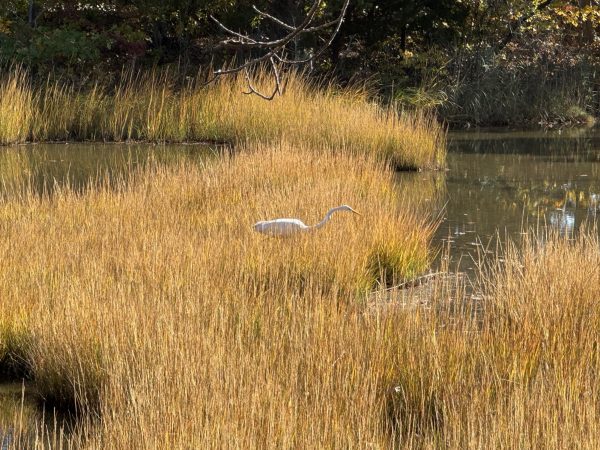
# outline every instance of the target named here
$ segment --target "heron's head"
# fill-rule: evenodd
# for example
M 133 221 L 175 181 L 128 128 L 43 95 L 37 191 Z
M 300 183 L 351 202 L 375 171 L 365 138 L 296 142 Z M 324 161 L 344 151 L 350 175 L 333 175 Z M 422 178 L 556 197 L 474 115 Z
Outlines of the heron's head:
M 358 215 L 362 215 L 356 211 L 351 207 L 348 205 L 342 205 L 340 208 L 340 210 L 343 210 L 351 212 Z

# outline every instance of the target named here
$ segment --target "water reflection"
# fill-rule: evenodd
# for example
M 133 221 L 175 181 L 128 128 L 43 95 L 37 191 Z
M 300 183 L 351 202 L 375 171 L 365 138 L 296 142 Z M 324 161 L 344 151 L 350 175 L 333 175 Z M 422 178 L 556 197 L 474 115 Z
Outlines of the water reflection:
M 595 217 L 598 212 L 599 210 L 600 212 L 600 194 L 596 193 L 591 193 L 589 197 L 588 206 L 588 210 L 589 214 Z
M 92 182 L 101 180 L 110 183 L 126 179 L 133 170 L 141 166 L 152 163 L 165 164 L 172 164 L 185 160 L 201 160 L 215 153 L 215 148 L 203 145 L 188 145 L 106 144 L 40 144 L 32 145 L 0 148 L 0 197 L 17 195 L 29 190 L 35 193 L 52 193 L 55 189 L 67 186 L 77 191 L 82 191 Z
M 474 268 L 473 259 L 495 247 L 495 238 L 508 236 L 517 240 L 523 229 L 550 227 L 571 238 L 584 223 L 594 220 L 600 210 L 600 132 L 596 130 L 573 130 L 565 132 L 516 132 L 455 133 L 450 135 L 449 143 L 448 168 L 446 175 L 447 203 L 443 220 L 436 234 L 437 246 L 450 245 L 452 266 L 468 271 Z
M 574 211 L 569 211 L 562 209 L 564 210 L 552 211 L 549 215 L 549 225 L 558 231 L 559 235 L 563 236 L 572 237 L 575 229 L 575 215 Z
M 50 443 L 51 448 L 60 448 L 74 424 L 72 419 L 52 414 L 40 407 L 41 400 L 33 387 L 20 383 L 0 383 L 0 449 L 29 448 L 38 448 Z

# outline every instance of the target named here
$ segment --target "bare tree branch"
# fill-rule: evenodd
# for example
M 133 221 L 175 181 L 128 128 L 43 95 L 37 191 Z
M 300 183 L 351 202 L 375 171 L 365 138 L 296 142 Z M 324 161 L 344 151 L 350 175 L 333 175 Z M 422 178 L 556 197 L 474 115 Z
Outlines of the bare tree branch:
M 213 16 L 211 14 L 210 18 L 225 32 L 238 38 L 238 43 L 241 42 L 257 43 L 256 41 L 247 36 L 240 33 L 238 33 L 230 29 L 223 24 L 219 21 Z M 224 40 L 226 41 L 222 41 L 221 45 L 225 45 L 223 44 L 231 41 L 229 40 Z
M 291 26 L 280 19 L 262 11 L 253 6 L 254 10 L 262 17 L 270 20 L 289 31 L 283 38 L 268 40 L 259 40 L 242 33 L 230 29 L 214 17 L 210 16 L 213 21 L 230 37 L 222 41 L 218 47 L 223 48 L 233 48 L 245 50 L 262 50 L 266 52 L 262 55 L 251 58 L 231 68 L 217 70 L 213 72 L 213 76 L 206 84 L 211 83 L 221 76 L 244 71 L 249 90 L 244 94 L 253 94 L 270 101 L 277 95 L 282 95 L 280 72 L 281 68 L 308 63 L 321 56 L 331 44 L 340 30 L 349 5 L 350 0 L 344 0 L 339 16 L 334 20 L 316 25 L 312 25 L 317 13 L 324 0 L 314 0 L 301 24 L 297 26 Z M 314 33 L 330 27 L 335 27 L 329 37 L 317 51 L 313 51 L 308 57 L 301 59 L 287 59 L 285 56 L 288 44 L 303 34 Z M 254 86 L 251 80 L 249 69 L 265 62 L 269 60 L 269 67 L 274 76 L 275 84 L 273 92 L 269 95 L 262 94 Z
M 253 9 L 262 17 L 270 20 L 284 28 L 292 31 L 296 29 L 296 27 L 290 25 L 275 17 L 260 10 L 253 4 Z M 309 33 L 321 30 L 329 27 L 334 25 L 339 21 L 336 19 L 314 27 L 310 27 L 305 29 L 300 32 L 302 33 Z
M 254 94 L 266 100 L 272 100 L 275 96 L 277 94 L 281 95 L 281 85 L 279 73 L 277 67 L 273 58 L 269 58 L 274 75 L 275 79 L 275 86 L 274 90 L 271 95 L 267 96 L 263 94 L 256 90 L 253 86 L 247 69 L 245 69 L 245 75 L 248 86 L 249 91 L 245 91 L 244 94 Z
M 330 36 L 329 40 L 315 53 L 309 57 L 305 59 L 299 60 L 289 60 L 280 58 L 279 61 L 284 64 L 295 65 L 307 63 L 321 56 L 324 52 L 331 44 L 339 32 L 340 29 L 349 4 L 349 0 L 347 0 L 344 4 L 339 17 L 331 23 L 335 24 L 337 23 L 336 27 Z
M 217 23 L 220 27 L 237 38 L 238 39 L 229 39 L 222 42 L 222 45 L 227 46 L 250 48 L 278 48 L 284 46 L 311 24 L 321 2 L 321 0 L 315 0 L 303 22 L 297 27 L 292 29 L 290 33 L 282 38 L 277 40 L 265 41 L 256 41 L 245 35 L 230 30 L 211 15 L 211 19 Z

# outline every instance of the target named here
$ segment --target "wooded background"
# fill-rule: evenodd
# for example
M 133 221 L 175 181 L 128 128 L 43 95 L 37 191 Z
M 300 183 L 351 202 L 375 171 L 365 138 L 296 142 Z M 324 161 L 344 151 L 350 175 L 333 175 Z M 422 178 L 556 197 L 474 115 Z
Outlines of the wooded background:
M 540 86 L 552 97 L 570 97 L 572 105 L 560 105 L 563 110 L 573 107 L 589 114 L 596 114 L 600 105 L 598 71 L 600 7 L 596 0 L 351 0 L 339 33 L 321 57 L 304 67 L 313 77 L 335 79 L 339 84 L 367 80 L 382 98 L 414 106 L 437 109 L 451 122 L 503 122 L 502 118 L 470 113 L 487 99 L 509 92 L 508 97 L 499 101 L 504 104 L 513 96 L 539 96 L 528 91 Z M 44 78 L 49 74 L 84 84 L 100 82 L 110 83 L 126 68 L 140 69 L 159 66 L 175 66 L 182 77 L 195 75 L 209 66 L 220 67 L 234 58 L 238 61 L 252 57 L 261 52 L 223 48 L 217 44 L 225 38 L 223 30 L 211 19 L 211 15 L 231 29 L 259 39 L 274 39 L 287 33 L 282 27 L 258 14 L 253 5 L 291 25 L 299 25 L 313 1 L 309 0 L 257 0 L 253 2 L 237 0 L 108 0 L 8 0 L 0 3 L 0 59 L 5 67 L 16 64 L 25 65 L 32 75 Z M 293 57 L 304 57 L 320 46 L 330 30 L 300 34 L 288 48 Z M 343 4 L 342 0 L 322 1 L 318 14 L 319 22 L 335 20 Z M 469 97 L 479 89 L 476 99 Z

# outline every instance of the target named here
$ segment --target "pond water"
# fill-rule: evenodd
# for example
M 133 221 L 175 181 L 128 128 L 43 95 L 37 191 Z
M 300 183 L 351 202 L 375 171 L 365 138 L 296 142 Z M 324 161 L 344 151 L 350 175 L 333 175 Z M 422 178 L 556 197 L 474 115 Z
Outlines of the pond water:
M 544 132 L 512 132 L 500 131 L 450 133 L 449 140 L 448 169 L 445 175 L 445 192 L 442 196 L 446 205 L 435 239 L 439 246 L 450 248 L 450 267 L 469 272 L 474 268 L 474 260 L 483 251 L 491 252 L 495 248 L 496 238 L 511 238 L 517 242 L 522 231 L 541 229 L 546 226 L 571 238 L 583 224 L 593 224 L 600 215 L 600 129 Z
M 85 190 L 90 183 L 98 180 L 112 184 L 125 181 L 136 168 L 154 164 L 175 164 L 185 161 L 204 161 L 215 156 L 218 150 L 205 145 L 167 145 L 161 146 L 141 145 L 85 144 L 41 144 L 10 147 L 0 147 L 0 198 L 12 198 L 30 190 L 38 195 L 46 194 L 50 195 L 56 190 L 67 186 L 79 192 Z M 66 412 L 58 412 L 51 408 L 46 410 L 42 398 L 37 394 L 34 386 L 20 383 L 0 381 L 0 450 L 18 448 L 33 448 L 43 443 L 44 448 L 66 448 L 66 440 L 75 423 L 75 418 Z
M 448 170 L 444 173 L 399 173 L 398 180 L 411 198 L 421 197 L 442 211 L 434 242 L 437 249 L 450 248 L 450 267 L 469 272 L 474 266 L 473 258 L 483 250 L 493 248 L 497 237 L 518 239 L 521 231 L 547 226 L 571 237 L 583 225 L 600 216 L 600 129 L 549 131 L 486 131 L 449 133 Z M 127 179 L 132 169 L 149 164 L 173 164 L 183 161 L 203 161 L 215 155 L 218 150 L 204 145 L 84 144 L 42 144 L 0 148 L 0 197 L 17 194 L 25 189 L 49 193 L 59 187 L 67 185 L 81 191 L 92 181 L 102 179 L 112 183 Z
M 68 186 L 78 191 L 84 190 L 91 182 L 100 180 L 115 183 L 127 179 L 133 170 L 142 166 L 152 164 L 174 164 L 184 161 L 201 161 L 217 153 L 213 147 L 199 144 L 187 145 L 110 144 L 39 144 L 0 148 L 0 196 L 18 193 L 29 188 L 37 193 L 52 193 L 56 188 Z
M 56 411 L 46 410 L 41 406 L 40 397 L 33 386 L 17 382 L 2 382 L 0 386 L 0 450 L 23 448 L 34 448 L 37 442 L 38 447 L 43 443 L 43 447 L 54 448 L 61 448 L 74 425 L 74 418 L 63 415 L 57 415 Z

